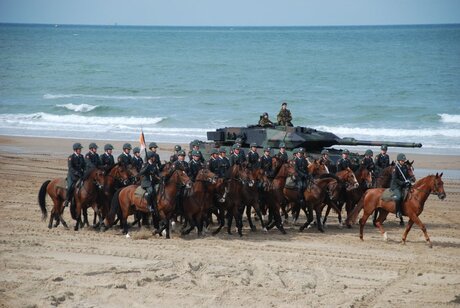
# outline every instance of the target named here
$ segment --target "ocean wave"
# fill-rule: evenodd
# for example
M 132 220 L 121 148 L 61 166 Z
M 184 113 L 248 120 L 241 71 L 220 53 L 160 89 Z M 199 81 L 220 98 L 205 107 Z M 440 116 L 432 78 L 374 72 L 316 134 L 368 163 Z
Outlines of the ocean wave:
M 80 104 L 77 105 L 70 103 L 68 104 L 57 104 L 56 107 L 58 107 L 65 108 L 65 109 L 77 112 L 81 112 L 84 113 L 89 112 L 99 107 L 99 105 Z
M 133 125 L 137 126 L 158 124 L 167 117 L 155 117 L 151 118 L 147 117 L 101 117 L 93 116 L 71 115 L 57 115 L 41 112 L 30 114 L 0 114 L 0 122 L 12 124 L 23 124 L 38 125 L 43 124 L 48 125 L 60 125 L 64 126 L 73 125 L 108 125 L 112 126 L 117 125 Z
M 178 96 L 127 96 L 105 95 L 99 95 L 77 94 L 44 94 L 43 97 L 45 99 L 50 99 L 73 98 L 92 98 L 96 99 L 115 100 L 156 100 L 168 98 L 171 99 L 179 99 L 184 97 Z
M 326 131 L 332 132 L 340 137 L 354 137 L 358 136 L 375 137 L 380 138 L 385 137 L 395 138 L 399 139 L 407 137 L 415 137 L 419 138 L 426 137 L 441 137 L 456 138 L 460 137 L 460 130 L 458 129 L 429 128 L 421 129 L 405 129 L 377 128 L 368 128 L 350 127 L 340 126 L 336 127 L 324 126 L 317 126 L 316 129 Z
M 443 113 L 444 114 L 439 114 L 437 115 L 441 118 L 441 122 L 446 123 L 453 123 L 460 124 L 460 115 L 451 114 L 447 114 Z

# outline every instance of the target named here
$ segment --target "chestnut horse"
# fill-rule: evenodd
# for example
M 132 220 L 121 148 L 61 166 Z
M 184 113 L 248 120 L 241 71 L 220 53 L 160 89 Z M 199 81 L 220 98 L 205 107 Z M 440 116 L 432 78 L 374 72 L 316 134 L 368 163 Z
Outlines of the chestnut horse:
M 164 169 L 161 175 L 163 176 L 166 174 L 164 181 L 165 182 L 160 184 L 160 188 L 157 197 L 157 209 L 160 217 L 156 217 L 156 219 L 162 219 L 163 224 L 153 234 L 161 234 L 163 230 L 166 230 L 166 238 L 170 239 L 169 228 L 170 219 L 175 209 L 176 197 L 178 189 L 181 185 L 191 186 L 191 180 L 183 170 L 171 168 L 169 169 Z M 127 221 L 127 217 L 137 211 L 145 213 L 149 213 L 147 200 L 144 198 L 140 198 L 135 195 L 135 191 L 140 186 L 136 185 L 131 185 L 124 188 L 117 190 L 112 200 L 111 209 L 105 220 L 105 228 L 113 224 L 114 219 L 119 210 L 121 211 L 121 221 L 123 228 L 123 232 L 129 238 Z
M 402 202 L 402 209 L 403 215 L 408 216 L 409 220 L 402 237 L 402 243 L 405 244 L 408 233 L 415 222 L 420 227 L 430 248 L 433 247 L 426 230 L 425 226 L 418 217 L 423 211 L 424 205 L 430 194 L 436 194 L 440 200 L 445 199 L 446 195 L 443 185 L 442 177 L 443 173 L 440 174 L 436 173 L 436 175 L 430 175 L 423 178 L 416 182 L 408 194 L 406 199 Z M 359 222 L 360 226 L 360 239 L 363 240 L 363 233 L 364 227 L 368 218 L 376 209 L 381 208 L 381 213 L 376 223 L 384 239 L 387 240 L 387 234 L 384 229 L 382 224 L 388 214 L 396 212 L 395 201 L 386 201 L 380 200 L 385 188 L 375 188 L 367 191 L 353 212 L 351 217 L 351 221 L 356 220 L 362 207 L 364 211 L 363 215 Z
M 46 200 L 46 193 L 50 196 L 53 202 L 53 206 L 51 210 L 50 218 L 48 226 L 51 230 L 52 226 L 53 220 L 56 220 L 54 227 L 58 227 L 60 221 L 66 229 L 68 227 L 66 222 L 62 216 L 64 210 L 63 203 L 66 199 L 66 182 L 65 178 L 56 178 L 54 179 L 45 181 L 42 185 L 39 191 L 38 196 L 38 201 L 42 214 L 42 220 L 45 220 L 47 217 Z
M 197 226 L 199 237 L 202 233 L 204 223 L 203 221 L 207 216 L 209 210 L 212 206 L 214 201 L 214 197 L 216 193 L 217 185 L 223 185 L 223 179 L 219 179 L 219 184 L 218 181 L 217 175 L 212 172 L 208 169 L 201 169 L 198 173 L 189 194 L 184 197 L 183 206 L 185 219 L 189 226 L 187 230 L 185 224 L 181 232 L 182 236 L 188 234 Z

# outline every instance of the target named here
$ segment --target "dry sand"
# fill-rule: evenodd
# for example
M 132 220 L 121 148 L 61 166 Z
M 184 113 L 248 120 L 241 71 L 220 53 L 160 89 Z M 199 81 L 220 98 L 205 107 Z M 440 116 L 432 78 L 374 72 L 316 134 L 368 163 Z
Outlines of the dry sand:
M 385 243 L 369 221 L 365 231 L 365 242 L 360 242 L 357 228 L 343 229 L 338 227 L 335 215 L 331 215 L 326 233 L 320 234 L 314 228 L 298 233 L 298 226 L 286 225 L 288 235 L 282 235 L 275 229 L 266 234 L 260 231 L 250 232 L 245 221 L 244 236 L 222 234 L 197 239 L 195 235 L 183 237 L 173 232 L 171 240 L 151 236 L 147 230 L 131 229 L 132 238 L 126 239 L 118 228 L 101 233 L 87 228 L 77 232 L 60 227 L 49 230 L 46 222 L 42 221 L 37 199 L 39 187 L 45 180 L 66 175 L 66 158 L 74 140 L 0 137 L 0 271 L 0 307 L 47 307 L 51 306 L 74 307 L 96 307 L 193 306 L 218 306 L 279 307 L 332 306 L 357 307 L 372 306 L 451 307 L 460 305 L 460 212 L 459 205 L 460 179 L 445 179 L 446 200 L 442 202 L 430 195 L 421 219 L 426 225 L 434 245 L 432 249 L 428 248 L 418 227 L 414 226 L 408 237 L 408 245 L 401 245 L 399 241 L 403 231 L 392 214 L 385 225 L 391 240 Z M 417 167 L 442 171 L 460 169 L 460 157 L 412 155 Z M 172 145 L 160 145 L 162 158 L 172 150 Z M 68 223 L 74 224 L 67 209 L 64 216 Z M 120 148 L 121 142 L 113 142 L 116 148 Z

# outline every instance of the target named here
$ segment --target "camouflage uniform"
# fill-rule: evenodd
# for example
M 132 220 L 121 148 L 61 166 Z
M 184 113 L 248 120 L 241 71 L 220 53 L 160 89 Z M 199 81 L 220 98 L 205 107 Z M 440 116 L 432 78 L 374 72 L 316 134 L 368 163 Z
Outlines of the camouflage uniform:
M 292 117 L 291 113 L 289 109 L 281 109 L 277 116 L 277 119 L 278 125 L 286 126 L 293 126 L 292 122 L 291 124 L 292 118 Z M 283 104 L 284 106 L 284 103 Z
M 262 127 L 270 127 L 274 126 L 273 122 L 269 120 L 268 115 L 267 113 L 264 113 L 260 118 L 258 125 Z

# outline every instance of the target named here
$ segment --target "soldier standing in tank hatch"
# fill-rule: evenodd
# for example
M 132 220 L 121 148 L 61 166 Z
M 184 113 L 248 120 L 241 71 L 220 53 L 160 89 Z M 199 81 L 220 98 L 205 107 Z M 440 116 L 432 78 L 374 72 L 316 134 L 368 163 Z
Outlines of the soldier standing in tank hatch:
M 224 177 L 227 171 L 230 167 L 230 162 L 228 158 L 226 156 L 226 149 L 222 147 L 219 151 L 220 156 L 219 157 L 219 174 L 218 172 L 219 177 Z
M 393 194 L 393 198 L 395 202 L 396 210 L 396 217 L 401 218 L 403 213 L 402 212 L 402 204 L 404 200 L 402 200 L 404 195 L 403 189 L 409 189 L 411 185 L 410 178 L 408 172 L 408 168 L 405 163 L 406 161 L 406 155 L 400 152 L 397 156 L 397 162 L 394 170 L 392 174 L 390 189 Z
M 387 151 L 388 147 L 386 145 L 382 145 L 381 148 L 381 153 L 377 154 L 375 158 L 374 163 L 376 167 L 376 171 L 380 174 L 381 171 L 386 168 L 390 165 L 390 159 L 388 153 L 387 155 Z
M 170 157 L 170 162 L 173 163 L 178 160 L 178 153 L 182 150 L 180 145 L 175 145 L 174 150 L 173 156 L 172 154 Z
M 144 163 L 142 158 L 140 154 L 140 149 L 139 147 L 135 147 L 133 150 L 132 164 L 133 164 L 138 172 L 140 171 Z
M 255 143 L 251 143 L 250 146 L 250 150 L 247 155 L 248 167 L 249 169 L 253 170 L 257 168 L 258 168 L 259 159 L 260 157 L 258 153 L 257 152 L 257 144 Z
M 351 168 L 351 161 L 349 158 L 349 154 L 350 152 L 346 149 L 342 151 L 342 156 L 337 162 L 337 172 L 339 172 L 348 168 Z
M 85 155 L 86 171 L 87 172 L 92 169 L 95 168 L 99 167 L 101 164 L 100 158 L 98 154 L 97 155 L 97 150 L 98 146 L 94 143 L 90 143 L 89 146 L 89 152 Z
M 288 162 L 289 160 L 289 159 L 288 155 L 286 151 L 286 147 L 284 142 L 281 142 L 279 145 L 279 151 L 276 155 L 276 157 L 278 157 L 283 164 Z
M 130 154 L 131 148 L 132 150 L 131 144 L 127 143 L 126 142 L 123 146 L 123 151 L 118 157 L 117 162 L 126 167 L 132 163 L 132 158 Z
M 155 158 L 154 163 L 155 164 L 157 165 L 158 170 L 161 170 L 162 165 L 161 164 L 161 160 L 159 154 L 157 152 L 158 145 L 154 142 L 151 142 L 149 145 L 149 152 L 152 152 Z
M 273 122 L 269 120 L 269 116 L 267 112 L 264 112 L 262 116 L 260 116 L 260 119 L 258 125 L 262 127 L 272 127 L 274 126 Z
M 101 168 L 107 171 L 107 170 L 111 169 L 114 164 L 115 166 L 115 163 L 113 155 L 112 156 L 113 147 L 111 144 L 107 144 L 105 145 L 104 146 L 104 150 L 105 152 L 100 156 L 101 162 Z
M 68 157 L 68 163 L 67 186 L 67 192 L 66 196 L 67 198 L 64 203 L 64 207 L 68 206 L 69 202 L 72 200 L 74 187 L 78 180 L 82 178 L 84 174 L 86 165 L 84 157 L 81 153 L 82 145 L 79 143 L 75 143 L 73 146 L 74 153 Z
M 292 122 L 292 117 L 291 113 L 289 109 L 287 109 L 287 103 L 285 102 L 283 102 L 281 106 L 281 109 L 277 116 L 277 119 L 278 125 L 287 126 L 293 126 Z

